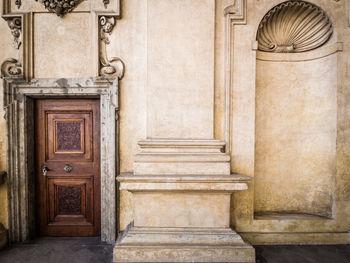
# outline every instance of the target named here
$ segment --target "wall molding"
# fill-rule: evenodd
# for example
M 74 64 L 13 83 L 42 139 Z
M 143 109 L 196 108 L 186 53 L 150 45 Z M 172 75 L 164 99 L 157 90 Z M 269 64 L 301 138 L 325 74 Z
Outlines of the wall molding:
M 320 244 L 325 245 L 325 244 L 329 245 L 350 244 L 350 237 L 349 232 L 291 232 L 287 233 L 285 232 L 281 233 L 265 232 L 238 232 L 242 237 L 243 239 L 247 241 L 253 245 L 316 245 Z
M 262 61 L 286 62 L 299 62 L 315 60 L 329 56 L 338 52 L 344 51 L 343 50 L 343 44 L 342 42 L 338 42 L 331 45 L 323 46 L 318 49 L 307 52 L 297 53 L 278 53 L 258 51 L 256 53 L 256 59 Z
M 232 145 L 231 131 L 232 127 L 232 111 L 231 92 L 233 80 L 232 73 L 234 52 L 233 51 L 234 36 L 233 32 L 236 25 L 246 25 L 246 12 L 247 14 L 246 5 L 246 0 L 234 0 L 232 4 L 228 6 L 224 9 L 224 14 L 226 18 L 225 25 L 225 30 L 226 34 L 225 39 L 225 130 L 224 139 L 226 143 L 225 152 L 230 154 Z

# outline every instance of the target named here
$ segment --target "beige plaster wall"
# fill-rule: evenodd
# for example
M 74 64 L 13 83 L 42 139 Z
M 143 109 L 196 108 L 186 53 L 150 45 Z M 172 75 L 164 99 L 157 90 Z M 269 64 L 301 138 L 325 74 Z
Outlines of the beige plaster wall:
M 63 18 L 47 13 L 39 13 L 34 15 L 34 77 L 39 78 L 61 78 L 65 75 L 65 78 L 76 77 L 89 77 L 94 76 L 94 59 L 92 45 L 94 37 L 91 33 L 92 23 L 92 16 L 87 13 L 73 13 Z
M 211 0 L 148 0 L 147 13 L 147 72 L 147 136 L 151 138 L 213 138 L 214 84 L 215 1 Z
M 147 68 L 147 0 L 123 0 L 122 5 L 123 19 L 118 20 L 116 27 L 111 37 L 111 41 L 113 44 L 112 52 L 122 59 L 126 66 L 126 70 L 125 75 L 120 82 L 120 166 L 120 172 L 129 172 L 133 170 L 133 157 L 138 151 L 138 147 L 137 142 L 146 137 L 146 118 L 147 109 L 146 90 Z

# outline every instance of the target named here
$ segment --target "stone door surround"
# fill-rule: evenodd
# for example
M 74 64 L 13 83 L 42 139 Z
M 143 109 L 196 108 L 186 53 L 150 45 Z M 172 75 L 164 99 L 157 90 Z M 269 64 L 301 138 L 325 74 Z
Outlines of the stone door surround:
M 35 228 L 34 165 L 34 141 L 33 100 L 37 99 L 58 98 L 100 98 L 101 128 L 101 240 L 110 243 L 114 243 L 116 239 L 117 228 L 116 195 L 116 183 L 115 179 L 118 169 L 118 80 L 124 76 L 124 63 L 117 57 L 112 57 L 107 52 L 107 47 L 110 43 L 109 36 L 115 27 L 117 20 L 120 16 L 120 0 L 106 1 L 82 1 L 77 8 L 59 9 L 61 3 L 55 2 L 55 10 L 45 11 L 45 6 L 35 1 L 18 1 L 4 0 L 3 4 L 2 17 L 8 24 L 13 47 L 16 55 L 3 61 L 1 65 L 1 74 L 3 78 L 4 100 L 4 107 L 6 112 L 7 130 L 7 157 L 9 208 L 9 242 L 19 242 L 27 240 L 36 233 Z M 93 73 L 87 73 L 88 78 L 77 78 L 73 79 L 61 78 L 38 78 L 34 67 L 35 49 L 35 17 L 39 14 L 54 15 L 49 12 L 53 12 L 62 17 L 72 15 L 78 16 L 87 13 L 91 14 L 91 29 L 88 33 L 91 38 L 92 43 Z
M 101 197 L 101 239 L 110 243 L 114 243 L 116 236 L 116 195 L 115 178 L 117 173 L 118 147 L 118 78 L 113 82 L 103 78 L 75 79 L 33 79 L 29 82 L 22 80 L 4 78 L 4 104 L 6 111 L 7 133 L 7 165 L 9 190 L 9 242 L 19 242 L 27 240 L 35 235 L 35 201 L 34 180 L 35 176 L 34 161 L 34 110 L 33 103 L 34 99 L 61 98 L 100 98 L 101 126 Z

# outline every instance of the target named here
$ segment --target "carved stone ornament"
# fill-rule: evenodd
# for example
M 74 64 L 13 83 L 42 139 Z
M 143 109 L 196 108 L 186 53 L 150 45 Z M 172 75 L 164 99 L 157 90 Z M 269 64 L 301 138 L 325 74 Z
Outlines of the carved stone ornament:
M 1 64 L 1 76 L 4 77 L 14 77 L 18 76 L 22 74 L 22 66 L 20 62 L 17 59 L 11 58 L 7 59 Z
M 22 21 L 21 17 L 8 17 L 10 18 L 6 18 L 6 20 L 11 31 L 11 33 L 13 37 L 13 42 L 12 44 L 15 49 L 18 50 L 18 54 L 19 58 L 18 59 L 14 58 L 9 58 L 4 61 L 1 65 L 1 77 L 17 77 L 21 76 L 23 71 L 22 69 L 21 56 L 21 52 L 20 48 L 22 44 Z
M 117 76 L 120 80 L 124 74 L 124 65 L 121 59 L 117 57 L 112 57 L 110 60 L 107 55 L 107 47 L 110 43 L 109 37 L 108 37 L 111 33 L 115 25 L 115 18 L 112 16 L 100 16 L 99 20 L 100 28 L 100 47 L 99 52 L 100 52 L 99 56 L 100 64 L 100 75 L 105 76 L 111 76 L 109 77 Z
M 82 0 L 40 0 L 44 5 L 46 9 L 57 14 L 58 16 L 63 17 L 65 14 L 70 12 L 73 11 Z M 35 0 L 37 1 L 39 0 Z
M 20 0 L 16 0 L 15 3 L 15 4 L 19 10 L 20 6 L 21 8 L 22 1 Z
M 331 37 L 333 32 L 333 28 L 331 20 L 323 10 L 316 6 L 308 2 L 291 0 L 277 5 L 266 14 L 260 23 L 257 34 L 258 48 L 259 50 L 268 52 L 285 53 L 310 51 L 319 47 L 326 43 Z
M 103 0 L 103 2 L 106 9 L 107 7 L 110 2 L 110 0 Z
M 242 3 L 242 1 L 233 0 L 233 3 L 225 8 L 224 11 L 224 15 L 231 14 L 238 14 L 236 13 L 240 12 L 241 7 Z
M 21 40 L 21 33 L 22 27 L 21 18 L 19 17 L 14 17 L 12 18 L 7 20 L 9 28 L 10 28 L 11 32 L 12 35 L 14 39 L 13 41 L 13 45 L 15 49 L 19 49 L 22 43 Z

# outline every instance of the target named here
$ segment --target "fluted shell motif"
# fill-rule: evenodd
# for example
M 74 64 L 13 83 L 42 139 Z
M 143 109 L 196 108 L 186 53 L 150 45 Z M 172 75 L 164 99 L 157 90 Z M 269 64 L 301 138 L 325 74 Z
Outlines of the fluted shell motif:
M 287 1 L 276 6 L 266 14 L 260 23 L 257 34 L 258 49 L 262 51 L 279 53 L 302 52 L 313 50 L 325 44 L 330 38 L 333 32 L 333 27 L 331 21 L 325 12 L 321 9 L 313 4 L 302 1 Z

